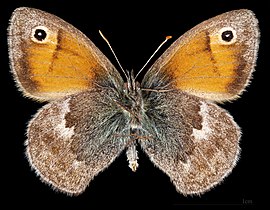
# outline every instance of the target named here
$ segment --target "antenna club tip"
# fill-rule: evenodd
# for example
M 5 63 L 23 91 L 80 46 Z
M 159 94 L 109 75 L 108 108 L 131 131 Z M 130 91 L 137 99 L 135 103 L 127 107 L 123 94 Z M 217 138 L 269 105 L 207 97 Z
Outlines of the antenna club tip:
M 168 40 L 172 38 L 172 36 L 168 35 L 170 36 L 166 36 L 166 40 Z
M 103 36 L 103 34 L 100 29 L 98 30 L 99 34 Z

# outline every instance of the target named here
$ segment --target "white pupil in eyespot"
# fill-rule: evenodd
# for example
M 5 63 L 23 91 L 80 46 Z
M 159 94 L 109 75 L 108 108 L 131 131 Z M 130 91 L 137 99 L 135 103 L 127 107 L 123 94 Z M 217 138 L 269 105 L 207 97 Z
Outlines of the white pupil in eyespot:
M 234 37 L 234 35 L 232 31 L 231 30 L 227 30 L 223 32 L 222 32 L 221 36 L 223 41 L 230 42 Z
M 47 34 L 45 30 L 41 29 L 36 29 L 34 35 L 34 36 L 38 41 L 42 41 L 46 38 Z

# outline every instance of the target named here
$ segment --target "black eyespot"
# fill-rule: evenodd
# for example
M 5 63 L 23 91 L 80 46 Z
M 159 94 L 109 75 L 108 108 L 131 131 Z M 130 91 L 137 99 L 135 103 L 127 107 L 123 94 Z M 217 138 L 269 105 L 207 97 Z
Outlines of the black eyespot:
M 42 40 L 46 39 L 47 35 L 46 31 L 43 29 L 36 29 L 34 33 L 34 37 L 39 41 L 44 41 Z
M 227 30 L 223 32 L 222 31 L 221 37 L 223 41 L 230 42 L 234 37 L 234 35 L 232 31 L 231 30 Z

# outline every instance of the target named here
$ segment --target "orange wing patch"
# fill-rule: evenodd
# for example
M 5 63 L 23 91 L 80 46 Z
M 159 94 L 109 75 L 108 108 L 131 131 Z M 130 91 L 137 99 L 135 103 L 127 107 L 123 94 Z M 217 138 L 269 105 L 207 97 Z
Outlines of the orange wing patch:
M 26 62 L 29 70 L 29 78 L 31 83 L 30 87 L 33 92 L 30 94 L 46 96 L 50 98 L 56 98 L 66 94 L 76 92 L 87 89 L 91 84 L 91 80 L 94 75 L 93 71 L 100 69 L 100 65 L 95 57 L 90 53 L 89 48 L 79 42 L 67 32 L 60 29 L 57 32 L 49 34 L 48 40 L 44 43 L 36 43 L 31 40 L 28 42 L 32 42 L 27 46 L 26 53 Z
M 241 50 L 239 48 L 228 45 L 222 45 L 218 42 L 216 37 L 210 37 L 207 32 L 201 32 L 177 51 L 170 60 L 163 68 L 169 70 L 172 75 L 173 73 L 175 79 L 174 81 L 177 88 L 187 91 L 199 96 L 203 95 L 207 97 L 213 98 L 220 97 L 217 95 L 228 95 L 232 94 L 228 91 L 228 87 L 233 83 L 237 76 L 236 70 L 239 66 L 239 62 L 237 54 L 239 54 Z M 213 97 L 210 93 L 214 93 Z

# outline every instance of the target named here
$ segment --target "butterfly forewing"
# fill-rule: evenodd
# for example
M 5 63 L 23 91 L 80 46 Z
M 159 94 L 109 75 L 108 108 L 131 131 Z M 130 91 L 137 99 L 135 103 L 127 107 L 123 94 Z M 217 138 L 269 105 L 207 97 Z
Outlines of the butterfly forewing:
M 248 82 L 254 69 L 258 48 L 259 36 L 258 22 L 252 11 L 242 9 L 225 13 L 210 19 L 198 25 L 190 30 L 173 43 L 153 65 L 146 74 L 142 83 L 142 88 L 157 89 L 179 89 L 196 96 L 216 101 L 222 101 L 236 98 L 244 89 Z
M 19 86 L 25 95 L 40 100 L 54 100 L 74 93 L 93 88 L 97 83 L 102 86 L 113 86 L 118 88 L 123 86 L 123 81 L 120 75 L 112 64 L 86 36 L 73 26 L 61 19 L 51 14 L 36 9 L 23 7 L 15 10 L 12 15 L 8 32 L 9 36 L 8 40 L 9 46 L 9 52 L 12 71 Z

